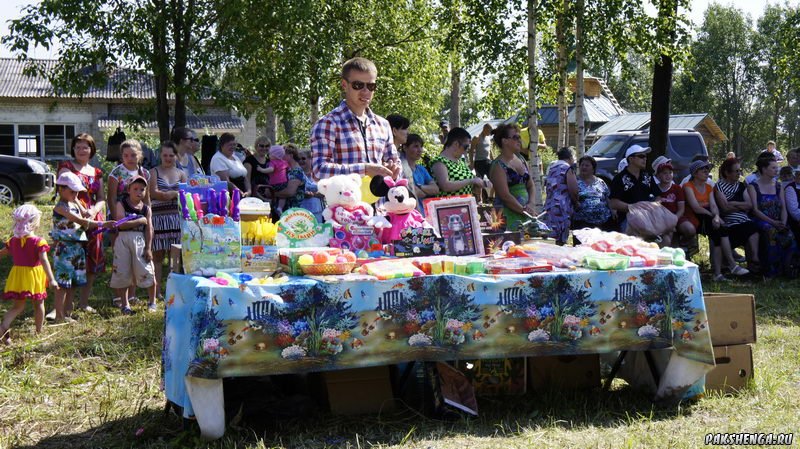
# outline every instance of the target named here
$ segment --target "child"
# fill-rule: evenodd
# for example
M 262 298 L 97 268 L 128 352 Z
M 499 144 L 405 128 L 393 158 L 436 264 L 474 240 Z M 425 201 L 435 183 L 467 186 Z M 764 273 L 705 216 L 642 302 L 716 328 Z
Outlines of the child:
M 269 185 L 272 191 L 272 197 L 275 198 L 275 193 L 281 191 L 287 187 L 288 181 L 288 174 L 289 165 L 285 158 L 287 153 L 282 145 L 272 145 L 269 150 L 270 160 L 266 168 L 257 168 L 258 171 L 265 174 L 269 174 Z M 277 198 L 276 209 L 282 212 L 286 202 L 286 198 Z
M 658 186 L 661 192 L 660 197 L 660 203 L 671 212 L 678 217 L 677 231 L 684 236 L 690 238 L 696 233 L 684 214 L 685 210 L 685 196 L 682 188 L 673 182 L 674 172 L 671 164 L 671 160 L 663 156 L 659 156 L 652 164 L 654 170 L 658 181 Z M 661 247 L 672 246 L 674 231 L 660 235 L 662 240 Z
M 147 189 L 147 180 L 141 176 L 133 176 L 126 185 L 127 195 L 117 201 L 113 212 L 115 221 L 131 215 L 139 217 L 118 225 L 118 235 L 114 244 L 113 266 L 110 285 L 121 299 L 121 312 L 125 315 L 132 315 L 128 294 L 128 287 L 135 286 L 146 289 L 149 297 L 148 312 L 157 312 L 155 300 L 156 292 L 152 250 L 153 229 L 150 208 L 144 203 L 145 193 Z
M 54 254 L 54 269 L 56 281 L 60 287 L 56 292 L 55 298 L 56 322 L 71 322 L 72 302 L 75 288 L 87 284 L 86 265 L 87 259 L 84 243 L 88 240 L 84 230 L 94 229 L 103 226 L 110 226 L 109 222 L 94 221 L 90 218 L 90 214 L 77 199 L 79 193 L 86 189 L 78 176 L 71 172 L 65 172 L 58 176 L 56 183 L 58 190 L 59 200 L 53 211 L 53 228 L 50 234 L 55 243 Z
M 14 211 L 12 217 L 15 223 L 13 231 L 14 236 L 6 243 L 7 247 L 0 251 L 0 255 L 11 253 L 13 266 L 6 282 L 3 298 L 14 301 L 14 306 L 6 312 L 0 325 L 0 342 L 10 346 L 11 341 L 9 329 L 14 319 L 24 310 L 25 300 L 29 298 L 33 301 L 36 333 L 41 332 L 44 319 L 44 302 L 46 298 L 48 285 L 56 290 L 58 286 L 55 280 L 47 255 L 49 248 L 47 241 L 33 234 L 40 225 L 41 213 L 35 206 L 26 204 L 19 207 Z

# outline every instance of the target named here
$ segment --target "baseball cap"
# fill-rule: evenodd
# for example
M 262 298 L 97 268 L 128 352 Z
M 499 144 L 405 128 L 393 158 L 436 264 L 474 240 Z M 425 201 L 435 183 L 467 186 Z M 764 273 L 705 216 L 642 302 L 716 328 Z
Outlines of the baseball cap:
M 642 147 L 638 145 L 633 145 L 627 149 L 625 155 L 626 159 L 631 156 L 635 154 L 643 153 L 647 154 L 651 151 L 651 147 Z
M 126 185 L 126 189 L 130 187 L 132 185 L 137 182 L 142 182 L 146 187 L 148 184 L 147 179 L 144 177 L 140 175 L 136 175 L 129 179 Z
M 81 181 L 75 173 L 69 172 L 65 172 L 60 175 L 56 181 L 56 185 L 65 186 L 76 192 L 86 191 L 86 189 Z
M 661 155 L 652 162 L 651 166 L 654 172 L 657 173 L 661 170 L 658 169 L 664 169 L 668 168 L 672 170 L 674 168 L 671 164 L 671 159 Z
M 713 165 L 705 161 L 698 161 L 700 160 L 693 162 L 690 166 L 689 170 L 690 174 L 694 174 L 697 170 L 708 167 L 706 168 L 712 169 Z

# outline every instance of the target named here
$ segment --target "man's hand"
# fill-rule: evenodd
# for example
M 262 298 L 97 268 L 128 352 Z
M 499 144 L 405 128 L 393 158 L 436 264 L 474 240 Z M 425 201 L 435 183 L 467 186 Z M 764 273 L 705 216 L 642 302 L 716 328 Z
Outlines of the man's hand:
M 384 162 L 384 166 L 389 169 L 392 173 L 392 179 L 398 179 L 402 171 L 402 164 L 398 160 L 397 162 L 393 160 L 389 160 Z
M 373 177 L 378 176 L 392 176 L 393 174 L 392 170 L 381 164 L 377 164 L 367 163 L 365 165 L 365 169 L 366 175 Z

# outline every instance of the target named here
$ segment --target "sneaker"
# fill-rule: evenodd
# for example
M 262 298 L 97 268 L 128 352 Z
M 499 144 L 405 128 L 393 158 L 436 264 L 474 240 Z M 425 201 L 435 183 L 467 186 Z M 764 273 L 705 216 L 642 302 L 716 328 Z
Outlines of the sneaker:
M 55 324 L 71 324 L 77 322 L 75 321 L 78 321 L 71 317 L 64 317 L 63 319 L 54 321 Z
M 54 321 L 56 318 L 56 312 L 57 311 L 53 310 L 51 311 L 45 315 L 45 319 L 49 321 Z
M 750 271 L 738 265 L 737 265 L 731 270 L 731 274 L 737 276 L 742 276 L 746 275 L 750 273 Z
M 155 303 L 150 303 L 152 304 L 148 304 L 147 310 L 149 311 L 147 312 L 153 313 L 158 312 L 157 304 Z
M 136 296 L 129 298 L 129 302 L 131 305 L 135 305 L 139 303 L 140 301 Z
M 721 274 L 719 274 L 714 276 L 713 275 L 712 280 L 715 282 L 727 282 L 730 280 Z
M 121 309 L 121 313 L 124 315 L 133 315 L 136 313 L 129 307 L 124 307 L 122 308 Z
M 78 310 L 84 313 L 94 314 L 97 313 L 96 309 L 95 309 L 90 306 L 86 306 L 85 308 L 79 308 Z
M 120 297 L 116 297 L 112 299 L 112 303 L 114 307 L 120 308 L 122 304 L 122 300 Z

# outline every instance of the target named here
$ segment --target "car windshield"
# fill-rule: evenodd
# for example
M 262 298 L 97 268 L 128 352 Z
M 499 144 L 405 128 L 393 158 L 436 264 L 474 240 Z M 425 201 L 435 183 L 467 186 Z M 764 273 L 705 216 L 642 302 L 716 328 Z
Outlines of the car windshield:
M 605 157 L 612 158 L 616 157 L 624 143 L 628 140 L 628 136 L 604 136 L 594 143 L 587 153 L 589 155 L 595 157 Z

